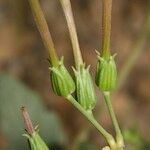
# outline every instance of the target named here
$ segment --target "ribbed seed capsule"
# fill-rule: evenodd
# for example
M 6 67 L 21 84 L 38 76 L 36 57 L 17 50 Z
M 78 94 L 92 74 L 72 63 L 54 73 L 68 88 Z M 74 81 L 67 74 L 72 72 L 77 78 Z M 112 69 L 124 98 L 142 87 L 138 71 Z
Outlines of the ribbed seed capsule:
M 27 137 L 29 142 L 30 148 L 30 150 L 49 150 L 49 149 L 45 143 L 39 135 L 37 131 L 35 131 L 32 135 L 26 134 L 22 135 L 26 137 Z
M 96 82 L 97 86 L 101 89 L 99 90 L 106 91 L 111 91 L 115 89 L 116 87 L 117 72 L 116 65 L 114 59 L 115 55 L 112 56 L 111 55 L 109 59 L 106 59 L 102 57 L 98 56 L 99 61 L 98 59 L 98 61 L 96 73 Z
M 74 69 L 76 81 L 76 92 L 77 100 L 84 109 L 88 110 L 92 110 L 94 107 L 96 103 L 96 98 L 94 89 L 93 84 L 93 82 L 91 76 L 89 72 L 89 65 L 86 69 L 85 66 L 84 64 L 80 66 L 79 70 L 75 71 L 77 70 Z
M 51 72 L 50 76 L 51 76 L 52 87 L 54 91 L 57 95 L 66 97 L 68 95 L 74 92 L 75 90 L 75 84 L 71 76 L 65 67 L 63 63 L 63 57 L 60 61 L 59 66 L 55 67 L 52 67 L 50 68 Z

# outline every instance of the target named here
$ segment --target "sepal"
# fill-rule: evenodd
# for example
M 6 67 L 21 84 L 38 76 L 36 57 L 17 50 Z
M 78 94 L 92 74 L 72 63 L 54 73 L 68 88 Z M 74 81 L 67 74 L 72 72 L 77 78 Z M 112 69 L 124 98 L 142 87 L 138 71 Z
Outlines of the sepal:
M 91 110 L 95 107 L 96 101 L 95 91 L 94 88 L 92 79 L 90 74 L 89 71 L 90 66 L 89 65 L 86 69 L 85 66 L 85 64 L 82 64 L 78 70 L 73 69 L 74 71 L 76 82 L 76 94 L 77 100 L 83 108 L 87 110 Z
M 96 74 L 95 81 L 97 86 L 98 86 L 101 91 L 108 91 L 110 92 L 116 88 L 117 75 L 117 71 L 115 61 L 114 59 L 116 55 L 115 53 L 112 57 L 111 55 L 108 59 L 106 59 L 102 57 L 101 58 L 99 54 L 98 55 L 98 61 L 97 65 Z
M 58 66 L 56 67 L 50 67 L 51 73 L 50 71 L 50 76 L 52 84 L 52 87 L 54 91 L 57 95 L 66 97 L 68 95 L 74 92 L 75 90 L 75 84 L 71 76 L 65 67 L 63 61 L 63 56 L 60 61 Z

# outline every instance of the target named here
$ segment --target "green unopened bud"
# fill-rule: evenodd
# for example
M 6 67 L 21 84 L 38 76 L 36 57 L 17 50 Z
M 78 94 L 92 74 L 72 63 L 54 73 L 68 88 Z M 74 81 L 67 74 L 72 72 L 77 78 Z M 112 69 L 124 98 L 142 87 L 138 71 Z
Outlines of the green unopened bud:
M 63 63 L 63 56 L 62 59 L 60 61 L 58 66 L 56 67 L 52 67 L 50 68 L 51 72 L 51 77 L 52 87 L 54 91 L 57 95 L 66 97 L 68 95 L 74 92 L 75 90 L 75 85 L 73 80 L 71 76 L 65 67 Z
M 96 98 L 94 89 L 92 80 L 91 76 L 89 72 L 89 65 L 86 69 L 84 64 L 80 66 L 79 70 L 76 71 L 74 68 L 74 70 L 76 81 L 76 92 L 77 100 L 84 109 L 88 110 L 92 110 L 94 107 L 96 103 Z
M 96 82 L 97 86 L 101 89 L 99 90 L 106 91 L 111 91 L 115 89 L 116 87 L 117 72 L 116 65 L 114 59 L 115 55 L 109 57 L 109 59 L 104 59 L 106 58 L 100 57 L 98 54 L 98 59 L 99 59 L 98 61 L 96 73 Z
M 30 148 L 30 150 L 49 150 L 49 149 L 45 143 L 39 135 L 38 132 L 38 126 L 37 126 L 34 128 L 32 124 L 32 122 L 29 115 L 27 110 L 26 107 L 22 106 L 24 107 L 21 107 L 21 109 L 25 125 L 26 131 L 28 133 L 22 135 L 26 137 L 27 137 L 29 142 Z
M 28 140 L 30 145 L 30 150 L 49 150 L 49 149 L 45 143 L 39 135 L 37 131 L 33 132 L 30 136 L 29 134 L 24 134 L 25 138 L 26 136 Z

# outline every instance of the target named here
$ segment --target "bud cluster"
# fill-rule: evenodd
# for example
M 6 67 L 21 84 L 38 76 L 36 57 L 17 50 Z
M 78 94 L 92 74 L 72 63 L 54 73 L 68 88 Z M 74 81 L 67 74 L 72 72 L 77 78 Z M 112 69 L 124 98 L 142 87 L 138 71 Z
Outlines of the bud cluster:
M 52 84 L 53 91 L 58 95 L 61 96 L 66 97 L 71 94 L 76 90 L 76 96 L 77 100 L 82 107 L 86 110 L 92 110 L 94 107 L 96 103 L 96 98 L 93 83 L 89 70 L 90 67 L 85 68 L 85 64 L 81 65 L 80 64 L 80 68 L 76 70 L 73 68 L 75 75 L 75 84 L 71 76 L 65 67 L 63 63 L 63 57 L 60 61 L 58 66 L 56 67 L 50 67 L 51 73 L 50 75 Z
M 55 67 L 55 66 L 50 67 L 51 73 L 50 78 L 51 76 L 52 87 L 55 93 L 60 96 L 66 97 L 76 91 L 76 96 L 77 100 L 85 110 L 92 110 L 94 107 L 96 103 L 96 98 L 93 83 L 91 76 L 89 72 L 89 65 L 86 69 L 85 64 L 81 64 L 79 68 L 79 69 L 76 70 L 73 68 L 75 76 L 75 83 L 71 76 L 65 67 L 63 61 L 63 56 L 62 59 L 59 61 L 59 65 Z M 102 92 L 109 92 L 113 91 L 116 87 L 117 71 L 115 61 L 114 62 L 115 55 L 111 56 L 107 59 L 104 57 L 100 57 L 99 53 L 98 56 L 98 61 L 95 80 L 96 84 Z

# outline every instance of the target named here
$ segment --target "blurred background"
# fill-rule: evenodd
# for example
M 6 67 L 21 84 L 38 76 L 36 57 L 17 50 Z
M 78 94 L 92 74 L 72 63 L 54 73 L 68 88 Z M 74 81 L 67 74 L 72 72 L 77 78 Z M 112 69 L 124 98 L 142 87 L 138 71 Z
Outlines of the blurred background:
M 63 98 L 56 96 L 53 92 L 51 87 L 49 75 L 48 53 L 44 47 L 41 38 L 37 29 L 27 0 L 0 0 L 0 150 L 28 150 L 27 140 L 21 135 L 25 132 L 22 117 L 20 111 L 20 106 L 26 106 L 28 109 L 35 126 L 38 124 L 40 128 L 40 133 L 46 142 L 50 145 L 52 150 L 97 150 L 105 146 L 105 141 L 97 132 L 74 107 Z M 117 53 L 116 59 L 119 72 L 119 85 L 118 90 L 113 94 L 112 102 L 125 138 L 126 150 L 146 150 L 150 149 L 150 66 L 150 47 L 148 39 L 150 39 L 150 5 L 149 0 L 113 0 L 112 25 L 112 30 L 111 43 L 112 53 Z M 91 64 L 91 73 L 94 79 L 97 60 L 95 50 L 101 50 L 102 27 L 101 29 L 102 4 L 100 0 L 71 0 L 79 39 L 80 44 L 84 60 L 87 64 Z M 65 64 L 72 73 L 71 66 L 74 66 L 73 55 L 66 22 L 62 10 L 59 0 L 41 0 L 41 5 L 45 14 L 58 54 L 65 57 Z M 97 99 L 97 105 L 94 112 L 98 121 L 109 131 L 114 133 L 105 105 L 100 92 L 96 87 Z M 128 68 L 124 67 L 127 62 Z

